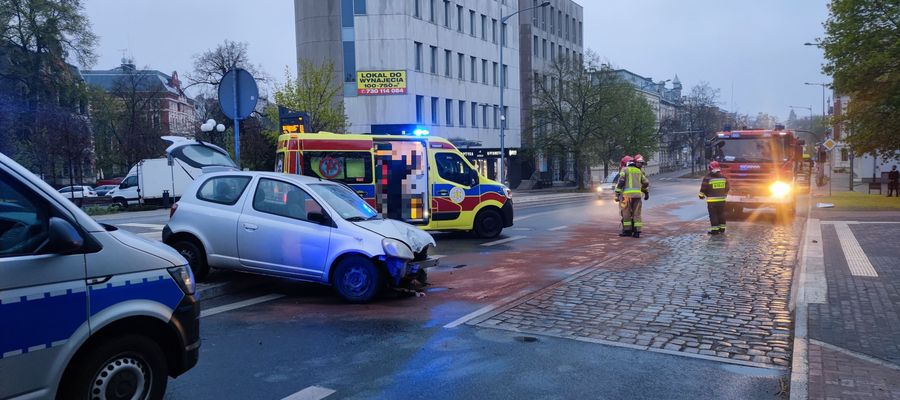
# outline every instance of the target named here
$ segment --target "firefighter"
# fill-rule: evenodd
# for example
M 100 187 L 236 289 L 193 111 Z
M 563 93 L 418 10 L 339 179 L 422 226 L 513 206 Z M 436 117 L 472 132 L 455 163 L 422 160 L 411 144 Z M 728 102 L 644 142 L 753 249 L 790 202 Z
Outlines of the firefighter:
M 624 211 L 623 206 L 621 189 L 619 188 L 617 184 L 614 190 L 615 192 L 615 202 L 617 202 L 619 206 L 620 218 L 620 224 L 623 228 L 624 232 Z M 632 157 L 630 155 L 626 155 L 621 159 L 619 172 L 616 176 L 616 183 L 618 183 L 618 178 L 622 177 L 625 169 L 628 165 L 628 163 L 632 161 Z
M 711 227 L 707 234 L 711 235 L 724 234 L 726 227 L 725 213 L 726 205 L 726 196 L 729 189 L 726 178 L 722 175 L 718 161 L 713 161 L 709 163 L 708 168 L 710 172 L 705 176 L 702 182 L 699 195 L 699 199 L 706 199 Z
M 620 237 L 632 236 L 639 239 L 642 226 L 641 214 L 642 202 L 642 197 L 649 200 L 649 181 L 638 166 L 643 164 L 643 157 L 637 155 L 633 160 L 628 162 L 626 167 L 620 175 L 616 188 L 620 191 L 620 206 L 622 210 L 623 225 L 623 229 Z

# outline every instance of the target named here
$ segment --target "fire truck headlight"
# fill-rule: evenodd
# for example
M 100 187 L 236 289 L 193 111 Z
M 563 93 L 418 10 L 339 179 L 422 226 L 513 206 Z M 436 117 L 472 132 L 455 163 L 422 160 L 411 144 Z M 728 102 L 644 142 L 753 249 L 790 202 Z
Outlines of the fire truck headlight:
M 770 187 L 771 194 L 776 198 L 784 198 L 788 196 L 791 192 L 791 188 L 789 184 L 782 182 L 774 182 Z

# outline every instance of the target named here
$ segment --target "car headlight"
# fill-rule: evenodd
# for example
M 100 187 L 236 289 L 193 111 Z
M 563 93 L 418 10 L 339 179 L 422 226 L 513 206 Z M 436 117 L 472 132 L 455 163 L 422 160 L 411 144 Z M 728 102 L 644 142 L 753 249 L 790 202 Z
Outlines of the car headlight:
M 511 199 L 512 198 L 512 194 L 511 189 L 505 186 L 503 186 L 503 190 L 505 195 L 507 199 Z
M 173 278 L 178 284 L 185 294 L 191 295 L 195 293 L 195 281 L 193 273 L 188 265 L 183 266 L 168 268 L 168 271 Z
M 599 192 L 603 192 L 603 187 L 601 186 L 597 186 L 596 191 L 596 192 L 601 193 Z
M 415 257 L 410 247 L 403 242 L 399 240 L 390 238 L 385 238 L 382 242 L 384 250 L 386 255 L 402 259 L 412 260 Z
M 791 186 L 789 184 L 782 182 L 775 182 L 770 186 L 770 190 L 772 195 L 777 198 L 783 198 L 790 194 L 791 190 Z

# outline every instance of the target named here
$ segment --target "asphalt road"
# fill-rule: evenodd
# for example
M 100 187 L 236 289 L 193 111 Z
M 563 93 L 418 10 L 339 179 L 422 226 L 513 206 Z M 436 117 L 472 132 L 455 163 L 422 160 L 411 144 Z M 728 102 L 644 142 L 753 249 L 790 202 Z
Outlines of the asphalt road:
M 516 207 L 514 226 L 492 241 L 457 233 L 437 233 L 437 254 L 442 255 L 441 266 L 429 272 L 431 284 L 424 298 L 390 292 L 369 305 L 344 305 L 328 287 L 273 279 L 251 290 L 203 301 L 202 344 L 199 365 L 179 378 L 170 381 L 166 399 L 218 399 L 243 398 L 266 399 L 392 399 L 407 398 L 450 399 L 695 398 L 778 398 L 784 370 L 744 366 L 575 340 L 467 325 L 471 319 L 556 283 L 631 248 L 631 243 L 655 243 L 679 223 L 704 235 L 705 204 L 695 198 L 699 180 L 654 180 L 651 200 L 645 203 L 645 235 L 640 239 L 620 238 L 616 204 L 609 199 L 582 198 Z M 168 215 L 153 212 L 102 217 L 102 221 L 156 239 Z M 770 219 L 762 217 L 741 223 L 775 227 Z M 590 246 L 582 242 L 593 236 Z

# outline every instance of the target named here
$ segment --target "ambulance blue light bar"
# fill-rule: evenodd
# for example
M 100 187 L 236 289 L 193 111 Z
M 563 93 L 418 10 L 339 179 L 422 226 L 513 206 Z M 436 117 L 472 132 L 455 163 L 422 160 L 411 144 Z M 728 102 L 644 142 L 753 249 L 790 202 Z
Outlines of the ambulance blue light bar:
M 414 130 L 413 133 L 414 136 L 419 136 L 419 137 L 423 136 L 427 136 L 431 133 L 428 130 L 419 128 Z

